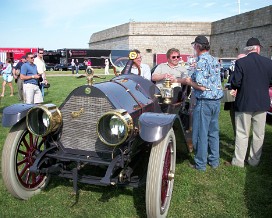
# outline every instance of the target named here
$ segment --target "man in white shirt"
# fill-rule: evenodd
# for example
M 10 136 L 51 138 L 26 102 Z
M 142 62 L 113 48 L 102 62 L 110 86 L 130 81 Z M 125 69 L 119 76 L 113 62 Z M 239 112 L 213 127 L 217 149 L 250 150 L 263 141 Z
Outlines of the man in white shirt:
M 105 75 L 109 75 L 109 61 L 106 57 L 105 62 Z
M 137 63 L 135 64 L 134 63 L 131 69 L 131 73 L 139 75 L 138 74 L 138 69 L 136 65 L 136 64 L 140 67 L 141 72 L 141 76 L 146 79 L 151 80 L 151 73 L 150 68 L 147 64 L 143 64 L 142 61 L 142 57 L 139 50 L 135 49 L 131 51 L 136 52 L 137 56 L 137 58 L 133 60 L 135 61 L 133 62 Z
M 37 56 L 34 60 L 34 64 L 37 66 L 38 74 L 42 76 L 40 77 L 44 80 L 39 82 L 41 82 L 40 88 L 42 93 L 43 98 L 44 96 L 44 84 L 47 84 L 46 76 L 45 71 L 46 71 L 46 67 L 45 63 L 43 59 L 44 49 L 40 48 L 38 50 Z

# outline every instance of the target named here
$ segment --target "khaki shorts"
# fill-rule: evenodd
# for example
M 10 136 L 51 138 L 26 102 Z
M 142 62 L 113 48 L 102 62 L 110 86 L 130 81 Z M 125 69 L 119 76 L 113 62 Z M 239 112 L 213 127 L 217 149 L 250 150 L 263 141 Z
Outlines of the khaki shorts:
M 42 103 L 43 101 L 43 99 L 41 91 L 38 85 L 31 84 L 27 83 L 28 84 L 23 84 L 23 86 L 24 100 L 26 104 L 35 104 Z

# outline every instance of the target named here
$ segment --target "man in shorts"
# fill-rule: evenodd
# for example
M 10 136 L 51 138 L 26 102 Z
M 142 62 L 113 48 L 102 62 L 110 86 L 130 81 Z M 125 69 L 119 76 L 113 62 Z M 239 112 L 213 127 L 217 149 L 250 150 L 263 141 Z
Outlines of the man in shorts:
M 28 52 L 26 55 L 27 62 L 26 63 L 22 65 L 21 69 L 20 78 L 24 81 L 23 88 L 24 96 L 24 100 L 26 104 L 35 104 L 42 103 L 43 99 L 41 91 L 38 85 L 38 81 L 40 77 L 38 73 L 37 67 L 34 63 L 34 56 L 32 52 Z

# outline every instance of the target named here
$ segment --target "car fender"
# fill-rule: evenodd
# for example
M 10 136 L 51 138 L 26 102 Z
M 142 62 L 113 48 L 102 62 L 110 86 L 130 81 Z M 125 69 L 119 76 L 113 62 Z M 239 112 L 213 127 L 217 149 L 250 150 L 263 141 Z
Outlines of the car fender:
M 155 142 L 160 140 L 164 138 L 172 127 L 174 131 L 176 136 L 177 151 L 183 153 L 183 154 L 187 154 L 190 152 L 189 147 L 185 138 L 185 131 L 181 123 L 179 116 L 175 114 L 169 114 L 157 113 L 148 112 L 141 114 L 138 121 L 139 123 L 139 134 L 141 138 L 145 141 L 150 142 Z
M 149 142 L 153 142 L 158 141 L 165 137 L 169 130 L 172 128 L 174 120 L 176 116 L 176 114 L 169 114 L 157 113 L 147 112 L 140 115 L 139 120 L 139 133 L 141 138 L 145 141 Z
M 26 104 L 18 103 L 20 104 L 15 104 L 7 107 L 3 109 L 2 126 L 5 127 L 10 127 L 22 120 L 22 119 L 26 117 L 27 113 L 31 108 L 35 106 L 35 104 Z

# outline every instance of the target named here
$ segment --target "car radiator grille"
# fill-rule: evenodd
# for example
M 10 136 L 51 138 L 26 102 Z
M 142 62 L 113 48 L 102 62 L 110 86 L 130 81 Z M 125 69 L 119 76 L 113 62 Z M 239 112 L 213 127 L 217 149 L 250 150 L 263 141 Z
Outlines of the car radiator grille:
M 98 120 L 104 113 L 109 111 L 113 109 L 112 105 L 108 101 L 106 98 L 91 97 L 85 96 L 71 96 L 71 97 L 62 108 L 61 111 L 63 119 L 63 130 L 61 138 L 61 142 L 65 148 L 84 150 L 88 151 L 103 152 L 111 152 L 113 149 L 113 147 L 108 146 L 101 142 L 96 133 L 96 125 Z M 71 113 L 76 111 L 80 111 L 83 107 L 83 113 L 77 118 L 72 118 Z

